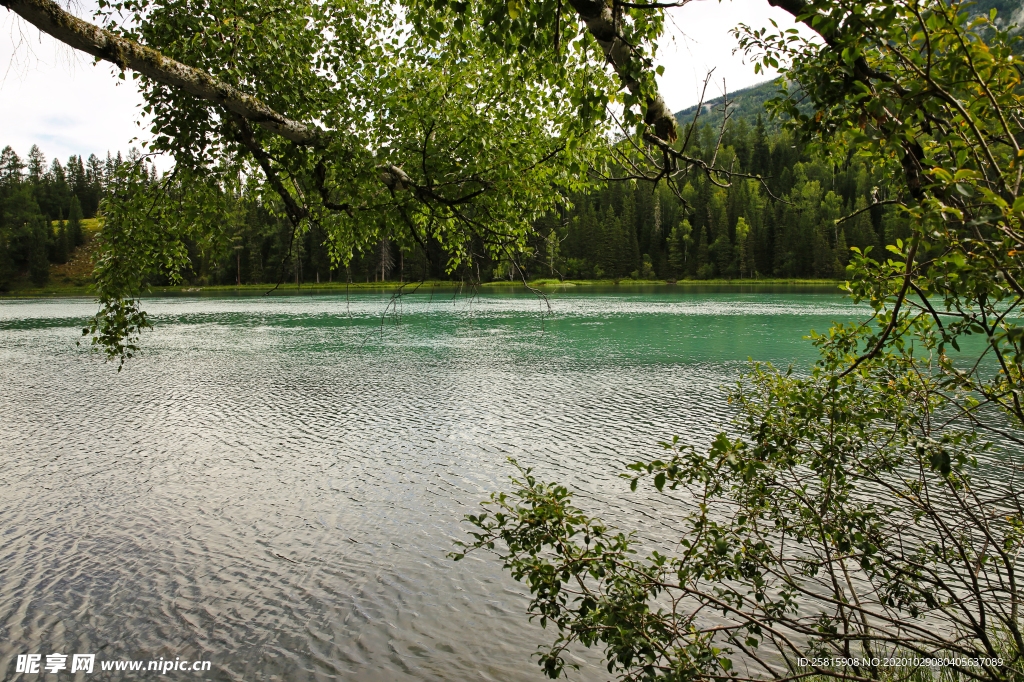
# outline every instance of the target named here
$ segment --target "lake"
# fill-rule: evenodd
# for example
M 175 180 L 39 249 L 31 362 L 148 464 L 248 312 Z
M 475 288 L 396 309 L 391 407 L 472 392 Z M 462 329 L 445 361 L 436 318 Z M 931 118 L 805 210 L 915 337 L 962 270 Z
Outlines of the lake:
M 674 436 L 704 444 L 731 419 L 723 388 L 735 384 L 749 358 L 805 367 L 816 357 L 804 335 L 865 314 L 838 293 L 702 291 L 665 287 L 639 290 L 561 292 L 545 303 L 528 292 L 417 293 L 393 302 L 387 294 L 237 298 L 165 298 L 146 301 L 156 329 L 144 335 L 143 353 L 122 371 L 74 344 L 96 304 L 78 299 L 0 302 L 0 676 L 14 680 L 18 654 L 93 653 L 98 659 L 210 660 L 209 673 L 171 672 L 170 676 L 233 680 L 542 680 L 531 653 L 554 636 L 524 617 L 528 594 L 492 557 L 471 555 L 457 564 L 445 556 L 467 532 L 461 520 L 493 491 L 509 489 L 510 456 L 547 478 L 571 484 L 579 507 L 658 542 L 671 540 L 683 502 L 647 491 L 632 493 L 619 475 L 626 463 L 658 454 L 657 442 Z M 607 679 L 598 652 L 579 651 L 577 680 Z M 141 675 L 109 672 L 74 679 L 123 679 Z

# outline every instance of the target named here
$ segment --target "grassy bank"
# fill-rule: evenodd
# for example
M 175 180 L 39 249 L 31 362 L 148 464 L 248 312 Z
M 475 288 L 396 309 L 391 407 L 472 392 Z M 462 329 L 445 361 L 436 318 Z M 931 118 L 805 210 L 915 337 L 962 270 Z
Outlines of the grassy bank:
M 609 279 L 601 280 L 574 280 L 540 279 L 529 282 L 530 286 L 539 287 L 593 286 L 610 287 L 653 286 L 651 285 L 684 287 L 705 286 L 729 286 L 742 287 L 767 285 L 772 286 L 820 286 L 824 288 L 831 286 L 838 287 L 842 282 L 838 280 L 788 279 L 761 279 L 753 280 L 721 279 L 691 280 L 687 279 L 674 281 L 668 280 L 639 280 L 625 279 L 613 280 Z M 502 281 L 483 284 L 484 287 L 503 286 L 523 286 L 519 283 Z
M 269 284 L 220 285 L 206 286 L 183 284 L 175 286 L 151 287 L 146 294 L 156 296 L 187 296 L 282 295 L 286 296 L 319 294 L 336 295 L 348 292 L 394 292 L 400 289 L 405 293 L 425 293 L 436 290 L 453 291 L 473 291 L 473 284 L 455 281 L 431 280 L 423 282 L 362 282 L 304 283 L 300 285 L 290 282 L 279 285 Z M 660 280 L 573 280 L 539 279 L 529 282 L 529 286 L 545 291 L 574 288 L 602 288 L 673 287 L 681 289 L 711 287 L 741 288 L 778 287 L 812 287 L 824 290 L 837 288 L 842 282 L 829 280 L 783 279 L 741 280 L 682 280 L 675 282 Z M 78 254 L 88 248 L 88 244 L 75 251 L 75 258 L 67 264 L 51 267 L 51 280 L 44 288 L 34 287 L 27 281 L 20 281 L 9 291 L 0 293 L 0 299 L 75 297 L 90 297 L 94 294 L 91 282 L 91 250 L 84 254 Z M 480 284 L 483 290 L 526 290 L 522 282 L 496 281 Z

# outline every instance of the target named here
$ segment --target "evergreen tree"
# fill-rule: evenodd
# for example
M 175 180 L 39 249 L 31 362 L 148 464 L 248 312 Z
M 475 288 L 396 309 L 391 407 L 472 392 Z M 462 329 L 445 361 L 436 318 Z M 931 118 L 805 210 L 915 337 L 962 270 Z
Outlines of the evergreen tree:
M 28 181 L 36 186 L 42 186 L 47 169 L 45 156 L 37 145 L 33 144 L 30 149 L 28 156 L 28 161 L 27 165 L 28 171 Z
M 57 230 L 55 237 L 54 257 L 53 262 L 59 264 L 67 263 L 69 256 L 69 238 L 67 230 L 67 225 L 65 221 L 61 221 Z
M 31 226 L 31 241 L 29 247 L 28 261 L 29 277 L 33 284 L 40 287 L 45 285 L 49 278 L 49 262 L 47 256 L 47 224 L 43 216 L 38 216 L 33 219 Z
M 622 213 L 617 222 L 617 243 L 615 262 L 615 274 L 620 277 L 638 273 L 640 268 L 640 254 L 636 226 L 636 211 L 635 191 L 626 185 L 622 203 Z
M 709 258 L 714 267 L 712 276 L 716 276 L 722 278 L 731 278 L 736 275 L 733 272 L 734 255 L 732 242 L 730 242 L 727 234 L 721 234 L 708 248 Z
M 70 199 L 70 190 L 66 181 L 66 175 L 63 167 L 58 159 L 54 158 L 47 176 L 48 189 L 45 203 L 42 207 L 45 212 L 63 218 L 68 215 Z
M 774 271 L 776 240 L 776 212 L 774 206 L 764 206 L 764 227 L 761 233 L 761 240 L 758 251 L 754 256 L 757 271 L 774 277 Z
M 814 233 L 814 251 L 813 270 L 811 274 L 817 278 L 830 278 L 835 276 L 836 270 L 836 260 L 835 255 L 828 242 L 828 236 L 823 225 L 817 225 L 813 227 Z
M 877 247 L 878 243 L 877 235 L 871 223 L 871 217 L 866 196 L 858 196 L 853 209 L 854 217 L 849 220 L 847 224 L 849 232 L 849 246 L 858 247 L 863 253 L 870 247 Z M 877 252 L 877 248 L 872 249 Z
M 0 227 L 0 291 L 5 291 L 9 289 L 14 277 L 14 265 L 11 252 L 10 241 L 7 231 Z
M 750 228 L 743 216 L 738 218 L 735 230 L 736 236 L 736 244 L 738 267 L 738 274 L 740 278 L 752 276 L 752 266 L 749 248 L 749 238 Z
M 109 187 L 114 182 L 117 168 L 115 161 L 109 151 L 108 151 L 104 165 L 104 187 Z
M 0 186 L 8 188 L 21 184 L 22 176 L 25 166 L 15 151 L 10 146 L 6 146 L 0 153 Z
M 712 194 L 708 209 L 709 221 L 708 228 L 709 240 L 713 242 L 723 235 L 729 240 L 730 225 L 729 224 L 727 208 L 727 195 L 725 189 L 719 189 Z
M 654 197 L 652 222 L 648 242 L 645 246 L 648 253 L 656 253 L 661 250 L 662 234 L 662 206 L 659 188 L 654 192 Z
M 89 191 L 88 181 L 84 165 L 81 156 L 72 157 L 71 162 L 74 169 L 74 173 L 69 173 L 69 178 L 73 176 L 73 183 L 69 183 L 74 194 L 79 198 L 86 197 Z M 89 216 L 94 216 L 94 213 Z
M 669 262 L 671 269 L 671 274 L 675 277 L 680 277 L 687 273 L 687 264 L 688 247 L 690 240 L 690 234 L 692 229 L 689 221 L 684 219 L 681 223 L 676 225 L 672 230 L 669 237 Z
M 0 229 L 5 235 L 8 253 L 16 272 L 22 272 L 27 269 L 35 240 L 34 227 L 37 218 L 41 219 L 40 210 L 32 194 L 31 187 L 25 183 L 15 186 L 6 192 L 6 197 L 0 204 Z M 46 246 L 44 236 L 42 246 L 44 259 Z
M 759 175 L 763 177 L 769 175 L 771 159 L 771 153 L 762 114 L 758 113 L 756 126 L 754 133 L 754 139 L 751 151 L 751 156 L 749 172 L 754 175 Z
M 845 229 L 841 228 L 838 234 L 837 260 L 836 277 L 842 277 L 849 259 L 850 255 L 845 233 Z
M 699 279 L 709 279 L 714 276 L 714 267 L 709 261 L 709 251 L 706 226 L 698 229 L 698 237 L 697 252 L 695 260 L 695 276 Z
M 825 196 L 822 201 L 818 220 L 826 231 L 831 231 L 830 238 L 830 242 L 833 247 L 837 247 L 839 239 L 839 235 L 840 229 L 837 221 L 842 217 L 843 211 L 841 199 L 837 196 L 835 192 L 829 191 Z
M 746 119 L 741 119 L 730 121 L 729 128 L 731 134 L 729 144 L 735 151 L 735 155 L 740 168 L 750 168 L 751 143 L 750 138 L 750 129 Z
M 72 197 L 70 204 L 67 232 L 69 237 L 69 247 L 72 249 L 84 243 L 84 232 L 81 224 L 82 216 L 81 206 L 77 197 Z
M 595 278 L 616 277 L 617 260 L 615 252 L 617 246 L 618 222 L 610 202 L 606 207 L 604 213 L 598 223 L 598 228 L 596 239 L 597 252 L 595 256 L 595 266 L 594 273 Z
M 86 194 L 81 200 L 84 204 L 83 211 L 94 216 L 98 209 L 99 203 L 105 188 L 105 175 L 103 163 L 95 154 L 91 154 L 86 164 L 86 183 L 88 188 Z

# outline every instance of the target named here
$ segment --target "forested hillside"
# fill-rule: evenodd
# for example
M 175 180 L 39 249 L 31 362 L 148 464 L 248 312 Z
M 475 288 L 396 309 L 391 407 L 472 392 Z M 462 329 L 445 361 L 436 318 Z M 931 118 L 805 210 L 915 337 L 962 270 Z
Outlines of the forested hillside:
M 104 161 L 92 154 L 86 161 L 80 156 L 71 156 L 64 165 L 57 158 L 48 164 L 45 154 L 34 144 L 24 160 L 8 145 L 0 153 L 0 291 L 9 288 L 15 280 L 28 278 L 36 286 L 43 286 L 49 278 L 49 265 L 67 263 L 76 249 L 87 240 L 81 221 L 95 217 L 108 182 L 122 161 L 120 153 L 114 158 L 109 153 Z
M 591 193 L 570 197 L 541 220 L 529 252 L 501 262 L 478 257 L 455 272 L 447 272 L 448 254 L 433 240 L 404 251 L 388 239 L 355 256 L 348 266 L 333 264 L 324 234 L 315 227 L 293 240 L 291 227 L 245 182 L 233 191 L 224 187 L 228 208 L 223 217 L 222 240 L 187 244 L 190 266 L 184 274 L 187 284 L 212 284 L 443 279 L 481 280 L 550 277 L 579 279 L 842 278 L 851 247 L 876 249 L 907 235 L 907 225 L 893 206 L 879 205 L 894 193 L 889 169 L 866 166 L 852 154 L 838 164 L 825 159 L 776 126 L 774 130 L 764 121 L 764 103 L 778 88 L 770 83 L 735 94 L 737 104 L 722 137 L 717 159 L 727 167 L 765 180 L 739 179 L 722 188 L 703 176 L 693 177 L 677 195 L 664 184 L 611 182 Z M 0 287 L 9 288 L 18 278 L 45 285 L 49 266 L 66 262 L 83 240 L 80 219 L 94 217 L 121 160 L 121 156 L 46 162 L 45 154 L 34 145 L 24 161 L 8 146 L 0 159 Z M 697 119 L 698 130 L 689 136 L 688 152 L 710 161 L 721 131 L 721 106 Z
M 766 102 L 783 92 L 783 86 L 775 81 L 769 81 L 751 87 L 728 93 L 729 109 L 730 118 L 735 121 L 744 120 L 749 125 L 753 125 L 759 115 L 764 116 L 766 109 Z M 707 99 L 699 106 L 695 105 L 676 113 L 676 118 L 681 126 L 687 126 L 693 123 L 699 107 L 700 113 L 696 119 L 699 127 L 706 125 L 716 131 L 720 129 L 724 114 L 723 107 L 726 97 L 720 95 L 721 84 L 709 83 L 706 94 Z M 764 123 L 769 131 L 778 130 L 778 122 L 764 118 Z

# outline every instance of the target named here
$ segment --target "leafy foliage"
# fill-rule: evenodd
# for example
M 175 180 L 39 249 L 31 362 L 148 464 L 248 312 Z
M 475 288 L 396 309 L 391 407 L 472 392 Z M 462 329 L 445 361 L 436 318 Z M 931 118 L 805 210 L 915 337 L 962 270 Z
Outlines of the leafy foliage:
M 882 253 L 858 251 L 848 267 L 850 295 L 875 310 L 870 320 L 811 335 L 821 357 L 807 376 L 756 364 L 732 396 L 741 413 L 736 435 L 720 434 L 707 453 L 666 442 L 669 457 L 631 465 L 631 485 L 650 477 L 658 490 L 675 489 L 691 508 L 674 557 L 652 552 L 642 560 L 629 555 L 637 544 L 572 507 L 568 490 L 527 477 L 517 479 L 512 494 L 492 496 L 493 513 L 469 518 L 476 534 L 466 551 L 491 549 L 533 590 L 532 610 L 558 625 L 557 641 L 540 657 L 549 675 L 558 676 L 567 664 L 563 654 L 572 643 L 603 646 L 610 670 L 622 680 L 796 678 L 806 677 L 873 680 L 922 675 L 920 659 L 945 658 L 944 679 L 1019 679 L 1024 646 L 1017 558 L 1024 540 L 1024 511 L 1013 454 L 1022 442 L 1020 304 L 1022 243 L 1020 62 L 1013 37 L 988 16 L 974 16 L 962 2 L 897 3 L 815 0 L 781 3 L 821 36 L 810 42 L 789 31 L 741 29 L 743 43 L 763 64 L 783 66 L 811 107 L 784 95 L 773 103 L 799 135 L 836 160 L 851 157 L 898 170 L 899 194 L 886 201 L 907 216 L 909 233 Z M 892 672 L 886 658 L 907 656 L 911 661 Z M 591 548 L 596 531 L 619 540 Z M 991 448 L 996 438 L 1011 452 Z

